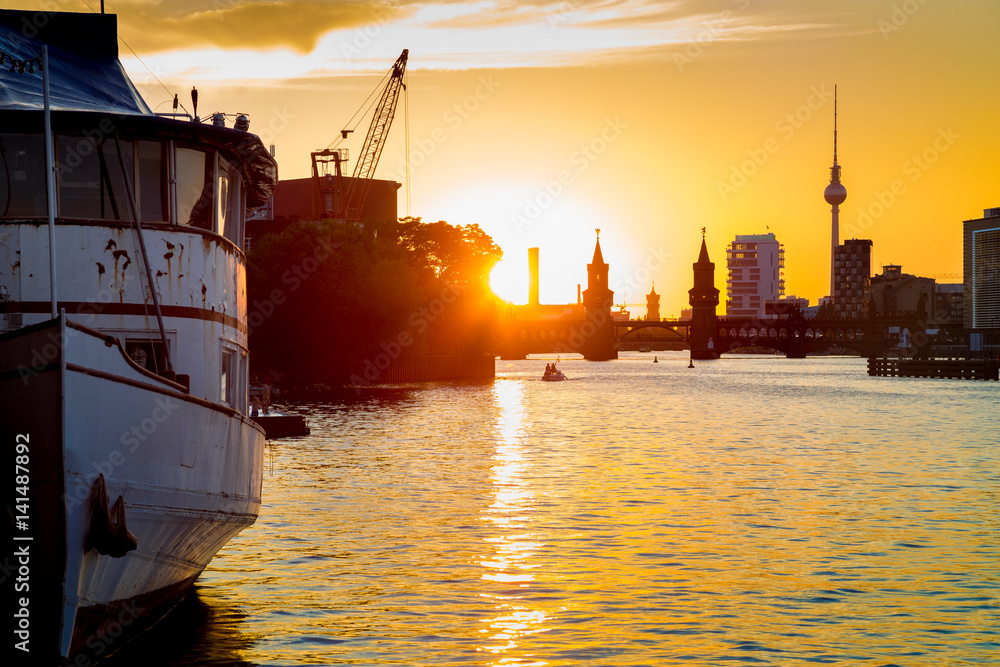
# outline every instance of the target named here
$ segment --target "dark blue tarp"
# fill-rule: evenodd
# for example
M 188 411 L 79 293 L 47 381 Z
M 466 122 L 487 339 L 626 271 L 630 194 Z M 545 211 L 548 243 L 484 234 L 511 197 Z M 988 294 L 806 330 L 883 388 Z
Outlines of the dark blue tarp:
M 142 99 L 118 61 L 117 16 L 109 14 L 0 10 L 0 53 L 4 61 L 0 68 L 0 132 L 24 128 L 36 122 L 34 111 L 40 116 L 43 106 L 42 74 L 38 66 L 43 42 L 49 46 L 50 102 L 56 124 L 71 124 L 78 113 L 62 114 L 58 112 L 90 112 L 78 118 L 97 127 L 91 112 L 130 121 L 115 124 L 154 136 L 172 137 L 186 136 L 195 141 L 226 148 L 239 156 L 245 170 L 247 203 L 250 209 L 263 205 L 270 196 L 277 181 L 277 166 L 256 135 L 232 129 L 162 118 L 155 115 Z
M 4 61 L 0 68 L 0 109 L 39 109 L 43 106 L 42 75 L 38 66 L 43 42 L 49 44 L 49 78 L 51 109 L 56 110 L 94 111 L 121 114 L 152 114 L 124 71 L 118 59 L 116 16 L 112 15 L 34 11 L 0 10 L 0 50 Z M 21 60 L 30 63 L 22 73 L 17 65 Z

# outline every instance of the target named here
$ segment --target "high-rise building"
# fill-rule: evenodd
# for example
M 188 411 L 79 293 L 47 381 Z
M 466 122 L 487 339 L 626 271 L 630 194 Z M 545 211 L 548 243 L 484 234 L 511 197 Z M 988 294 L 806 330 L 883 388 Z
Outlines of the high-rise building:
M 777 299 L 784 294 L 784 282 L 782 271 L 784 267 L 784 249 L 772 233 L 749 235 L 737 235 L 727 248 L 727 315 L 763 318 L 765 314 L 765 301 Z
M 1000 207 L 984 209 L 984 216 L 980 219 L 967 220 L 963 222 L 964 277 L 964 325 L 967 330 L 1000 328 Z
M 834 142 L 833 163 L 831 170 L 830 181 L 824 192 L 825 201 L 831 205 L 832 235 L 831 254 L 831 274 L 830 296 L 834 296 L 836 280 L 835 267 L 837 249 L 839 245 L 839 205 L 845 201 L 847 196 L 846 189 L 840 182 L 841 167 L 837 164 L 837 89 L 835 85 L 834 116 Z
M 871 253 L 873 241 L 865 239 L 851 239 L 837 246 L 834 255 L 834 287 L 833 291 L 835 316 L 843 318 L 860 318 L 867 314 L 867 301 L 869 294 L 871 275 Z

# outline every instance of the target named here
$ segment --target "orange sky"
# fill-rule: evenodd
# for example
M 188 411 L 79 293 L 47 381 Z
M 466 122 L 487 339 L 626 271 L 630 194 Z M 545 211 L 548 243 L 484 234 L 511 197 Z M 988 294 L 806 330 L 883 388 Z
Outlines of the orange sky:
M 642 303 L 652 280 L 663 297 L 662 314 L 677 314 L 686 301 L 703 225 L 723 291 L 726 244 L 737 234 L 773 232 L 786 248 L 786 292 L 815 300 L 828 292 L 830 212 L 822 197 L 832 159 L 833 85 L 839 85 L 839 156 L 848 197 L 841 214 L 842 238 L 872 238 L 876 264 L 893 263 L 943 282 L 961 282 L 961 222 L 1000 204 L 997 73 L 1000 69 L 1000 3 L 990 0 L 675 0 L 564 0 L 399 3 L 214 0 L 210 2 L 107 1 L 107 11 L 118 13 L 120 35 L 171 91 L 200 90 L 200 111 L 250 112 L 252 130 L 276 145 L 281 177 L 307 176 L 311 150 L 329 145 L 403 49 L 409 48 L 408 91 L 411 214 L 458 224 L 479 223 L 506 252 L 497 288 L 520 303 L 526 300 L 526 248 L 540 246 L 542 302 L 573 302 L 593 250 L 594 228 L 599 227 L 616 302 Z M 376 177 L 404 181 L 404 106 L 403 99 Z M 167 111 L 170 96 L 123 46 L 122 61 L 152 107 Z M 59 10 L 89 11 L 83 1 L 65 0 Z M 367 121 L 345 146 L 358 151 Z M 5 7 L 32 8 L 32 3 L 3 1 Z M 400 215 L 406 214 L 405 188 L 400 191 Z

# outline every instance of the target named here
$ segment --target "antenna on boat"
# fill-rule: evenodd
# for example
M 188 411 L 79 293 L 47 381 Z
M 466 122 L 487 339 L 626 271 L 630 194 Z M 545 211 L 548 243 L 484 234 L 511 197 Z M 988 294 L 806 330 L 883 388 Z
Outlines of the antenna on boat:
M 55 221 L 56 197 L 55 168 L 51 115 L 49 76 L 50 66 L 48 55 L 48 45 L 43 43 L 42 51 L 43 104 L 44 110 L 45 154 L 47 181 L 47 204 L 49 239 L 50 282 L 51 308 L 51 315 L 53 319 L 58 316 L 57 305 L 56 275 Z
M 197 89 L 193 85 L 191 93 L 191 97 L 193 106 L 193 110 L 194 122 L 200 122 L 197 112 L 198 100 L 198 93 Z

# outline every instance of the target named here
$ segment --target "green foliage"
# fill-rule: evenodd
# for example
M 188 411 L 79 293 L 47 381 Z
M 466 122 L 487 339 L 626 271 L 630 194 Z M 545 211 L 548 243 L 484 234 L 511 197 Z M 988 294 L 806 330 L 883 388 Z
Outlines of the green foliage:
M 398 233 L 401 245 L 409 252 L 410 260 L 426 275 L 431 275 L 447 283 L 465 286 L 487 283 L 490 271 L 503 254 L 501 249 L 477 224 L 454 226 L 442 221 L 431 223 L 423 223 L 420 217 L 406 217 L 400 219 Z
M 405 218 L 396 226 L 377 229 L 327 222 L 300 222 L 254 243 L 248 255 L 249 326 L 254 374 L 273 373 L 288 383 L 343 385 L 378 361 L 399 362 L 429 354 L 492 353 L 496 315 L 495 300 L 486 283 L 489 271 L 502 254 L 500 248 L 476 225 L 460 227 L 441 222 L 422 224 L 419 218 Z

